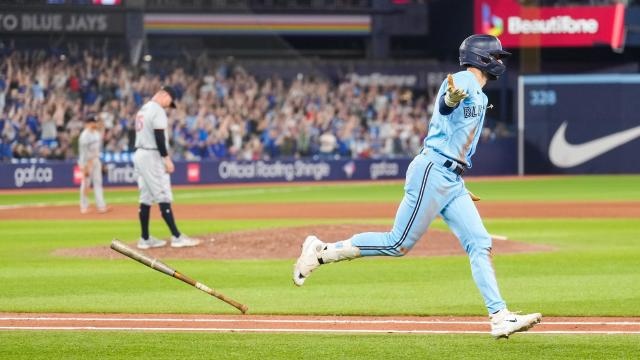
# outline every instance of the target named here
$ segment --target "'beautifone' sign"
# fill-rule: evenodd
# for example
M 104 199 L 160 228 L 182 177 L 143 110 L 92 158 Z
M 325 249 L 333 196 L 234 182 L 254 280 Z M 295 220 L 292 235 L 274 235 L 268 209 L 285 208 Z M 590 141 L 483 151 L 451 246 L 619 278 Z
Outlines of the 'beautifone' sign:
M 515 0 L 475 0 L 475 32 L 489 34 L 497 36 L 505 47 L 572 47 L 602 45 L 609 45 L 614 48 L 621 48 L 623 43 L 624 15 L 624 5 L 620 4 L 608 6 L 539 7 L 522 5 Z
M 598 33 L 599 23 L 597 20 L 592 18 L 586 19 L 575 19 L 570 16 L 559 16 L 544 20 L 532 20 L 524 19 L 518 16 L 513 16 L 508 18 L 508 32 L 515 35 L 520 34 L 594 34 Z

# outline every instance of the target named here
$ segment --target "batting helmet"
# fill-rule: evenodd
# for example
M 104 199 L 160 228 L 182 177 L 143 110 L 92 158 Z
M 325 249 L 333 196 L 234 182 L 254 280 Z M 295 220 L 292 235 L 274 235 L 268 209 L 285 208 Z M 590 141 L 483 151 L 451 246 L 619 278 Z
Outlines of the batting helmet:
M 506 66 L 497 60 L 509 57 L 512 54 L 503 50 L 500 40 L 495 36 L 483 34 L 477 34 L 467 37 L 461 44 L 459 50 L 459 58 L 461 66 L 472 66 L 477 68 L 488 74 L 489 79 L 495 80 L 506 71 Z

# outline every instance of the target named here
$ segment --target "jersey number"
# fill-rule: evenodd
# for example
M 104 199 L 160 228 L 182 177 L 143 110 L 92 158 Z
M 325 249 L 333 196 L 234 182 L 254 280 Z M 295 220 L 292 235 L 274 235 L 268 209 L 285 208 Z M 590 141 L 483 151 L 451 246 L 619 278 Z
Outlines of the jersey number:
M 144 126 L 144 118 L 142 114 L 138 114 L 136 117 L 135 122 L 135 126 L 136 132 L 138 132 L 142 130 Z

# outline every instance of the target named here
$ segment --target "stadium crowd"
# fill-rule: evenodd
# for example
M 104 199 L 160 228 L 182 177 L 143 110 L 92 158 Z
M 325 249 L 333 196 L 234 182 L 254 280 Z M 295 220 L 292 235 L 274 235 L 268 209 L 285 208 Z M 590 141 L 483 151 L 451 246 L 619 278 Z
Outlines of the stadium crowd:
M 286 157 L 350 157 L 357 158 L 407 156 L 417 152 L 426 133 L 432 105 L 427 96 L 415 96 L 410 90 L 397 87 L 363 86 L 347 80 L 334 84 L 328 80 L 300 75 L 288 83 L 276 76 L 259 81 L 240 66 L 206 61 L 165 71 L 159 66 L 151 72 L 149 62 L 133 68 L 121 59 L 96 56 L 86 52 L 74 56 L 54 55 L 41 51 L 26 53 L 16 52 L 4 57 L 0 66 L 0 159 L 5 160 L 34 158 L 68 160 L 77 157 L 77 141 L 87 116 L 94 113 L 104 128 L 104 153 L 112 157 L 133 152 L 135 135 L 134 120 L 136 111 L 164 84 L 171 84 L 180 93 L 177 108 L 169 112 L 171 152 L 175 159 L 237 159 L 250 160 Z

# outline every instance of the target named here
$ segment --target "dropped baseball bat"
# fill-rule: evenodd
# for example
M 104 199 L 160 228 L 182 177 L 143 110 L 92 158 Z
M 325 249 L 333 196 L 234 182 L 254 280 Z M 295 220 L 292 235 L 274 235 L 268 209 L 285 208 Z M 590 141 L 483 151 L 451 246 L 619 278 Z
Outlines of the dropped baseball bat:
M 233 306 L 239 310 L 244 314 L 248 311 L 248 307 L 235 301 L 197 281 L 188 277 L 165 264 L 159 260 L 148 256 L 129 247 L 117 239 L 114 239 L 111 244 L 111 248 L 116 251 L 153 269 L 180 280 L 221 300 Z

